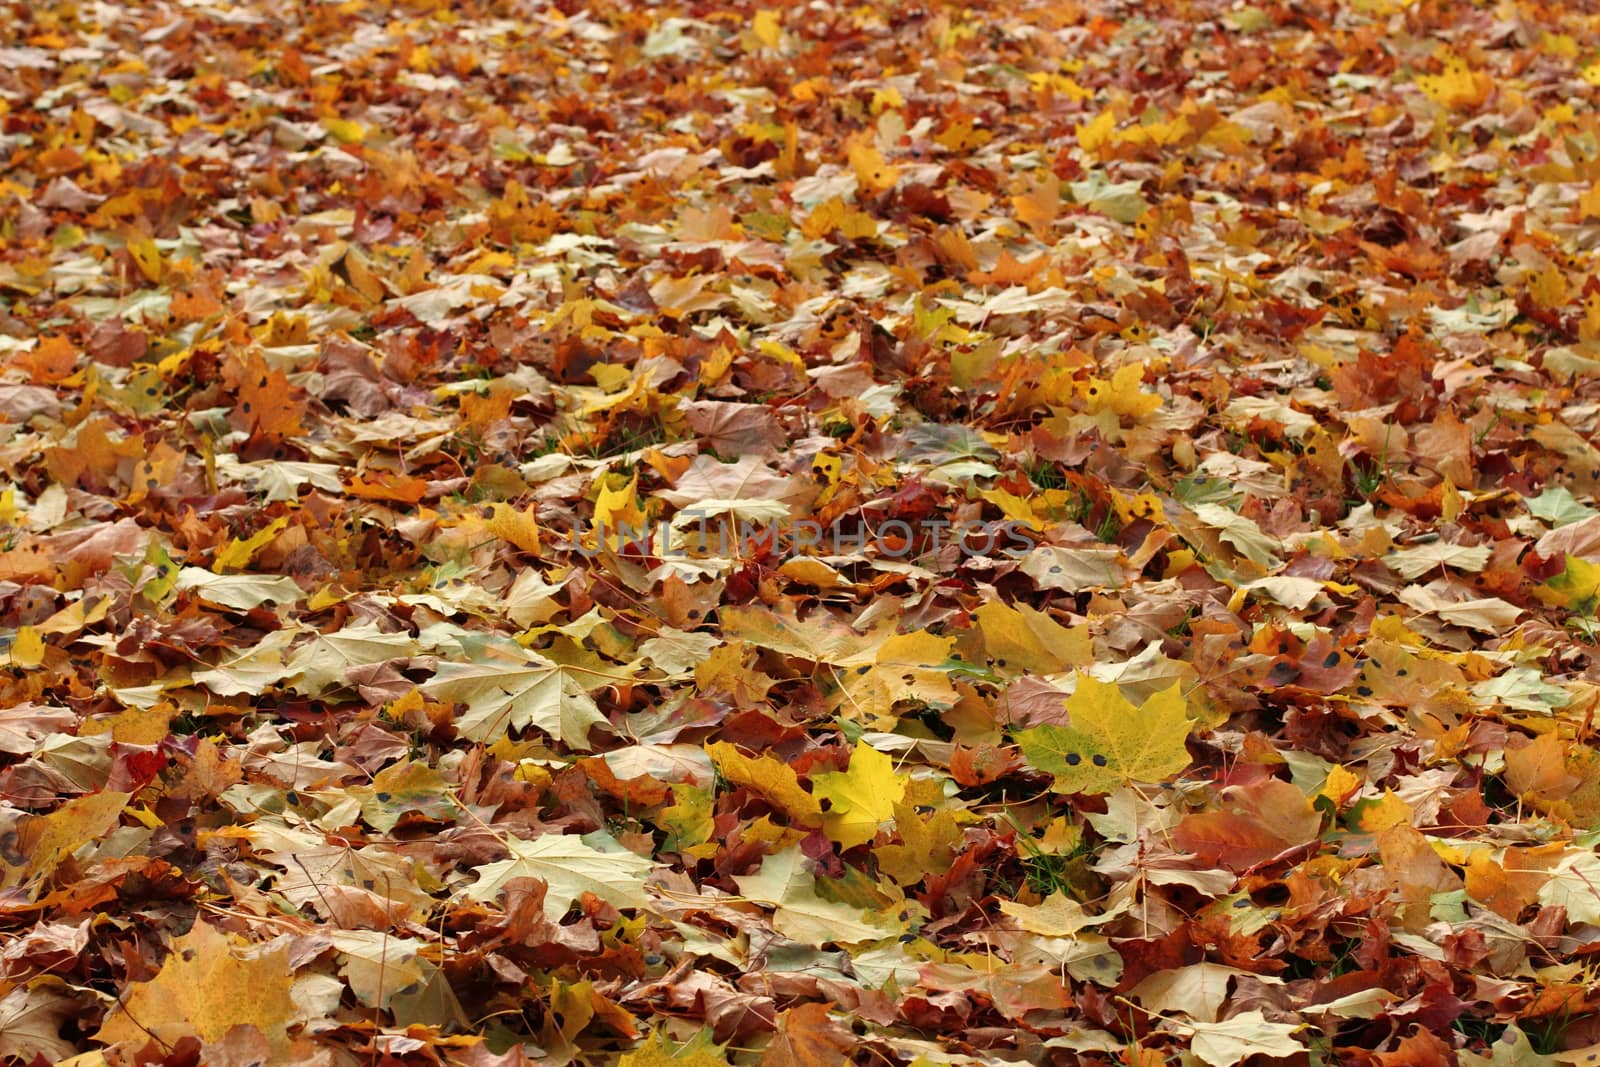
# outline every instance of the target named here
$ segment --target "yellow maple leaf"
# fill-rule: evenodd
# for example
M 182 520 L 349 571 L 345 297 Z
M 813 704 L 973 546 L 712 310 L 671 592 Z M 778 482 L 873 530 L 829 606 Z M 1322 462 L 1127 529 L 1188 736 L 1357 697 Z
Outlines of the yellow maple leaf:
M 950 706 L 959 698 L 949 679 L 946 663 L 955 644 L 954 638 L 934 635 L 921 630 L 886 638 L 874 652 L 849 657 L 841 662 L 840 714 L 888 728 L 894 718 L 894 705 L 903 700 L 912 700 L 931 705 Z
M 1014 901 L 1002 901 L 999 906 L 1002 912 L 1015 918 L 1025 931 L 1047 937 L 1074 937 L 1082 930 L 1103 921 L 1105 917 L 1090 913 L 1079 903 L 1058 890 L 1036 905 L 1027 905 Z
M 1589 188 L 1579 196 L 1577 207 L 1579 217 L 1585 220 L 1596 218 L 1600 218 L 1600 182 L 1590 184 Z M 1600 72 L 1600 64 L 1596 64 L 1596 69 Z
M 1482 104 L 1493 87 L 1492 79 L 1486 74 L 1473 70 L 1463 58 L 1453 55 L 1446 57 L 1443 70 L 1438 75 L 1422 75 L 1417 78 L 1418 87 L 1436 103 L 1452 111 L 1466 111 L 1474 109 Z
M 30 669 L 39 667 L 42 663 L 45 651 L 45 643 L 42 635 L 34 626 L 23 626 L 18 629 L 10 649 L 10 665 L 17 668 Z
M 1336 764 L 1329 772 L 1325 782 L 1317 796 L 1329 799 L 1337 805 L 1353 794 L 1363 783 L 1362 777 L 1342 766 Z
M 1600 293 L 1592 292 L 1585 299 L 1583 307 L 1584 315 L 1578 326 L 1580 339 L 1584 341 L 1591 341 L 1600 340 Z
M 133 984 L 93 1039 L 109 1046 L 129 1042 L 141 1045 L 153 1038 L 170 1048 L 185 1036 L 196 1035 L 206 1042 L 221 1041 L 235 1025 L 249 1025 L 259 1030 L 280 1057 L 289 1049 L 286 1028 L 297 1009 L 290 995 L 291 982 L 286 949 L 243 960 L 233 954 L 229 938 L 203 921 L 172 944 L 173 951 L 154 980 Z
M 1542 270 L 1530 275 L 1527 280 L 1527 290 L 1537 306 L 1543 309 L 1552 309 L 1565 305 L 1570 297 L 1570 286 L 1561 271 L 1553 264 L 1549 264 Z
M 618 549 L 627 535 L 637 537 L 648 527 L 648 520 L 637 494 L 638 475 L 634 474 L 623 486 L 614 489 L 613 484 L 620 476 L 609 476 L 601 481 L 601 487 L 595 502 L 593 520 L 597 535 L 602 538 L 607 546 Z
M 1084 399 L 1084 409 L 1090 416 L 1106 411 L 1138 421 L 1152 413 L 1161 406 L 1162 401 L 1160 395 L 1144 392 L 1141 387 L 1145 369 L 1143 363 L 1130 363 L 1118 369 L 1108 381 L 1094 377 L 1080 386 Z
M 770 756 L 748 757 L 731 743 L 717 742 L 706 746 L 706 751 L 723 777 L 735 785 L 747 788 L 761 795 L 795 822 L 814 826 L 821 820 L 822 812 L 818 799 L 800 785 L 795 771 L 786 764 Z
M 116 824 L 131 794 L 107 790 L 72 799 L 48 815 L 25 817 L 18 830 L 18 852 L 27 859 L 20 867 L 7 866 L 0 873 L 0 886 L 9 887 L 48 875 L 69 855 L 89 842 L 102 837 Z
M 820 204 L 801 222 L 801 231 L 805 236 L 815 239 L 823 239 L 836 231 L 847 240 L 863 240 L 875 237 L 878 231 L 877 221 L 871 216 L 850 206 L 836 196 Z
M 983 490 L 979 495 L 985 500 L 999 508 L 1007 520 L 1014 522 L 1033 530 L 1043 530 L 1047 524 L 1039 518 L 1033 505 L 1033 498 L 1011 493 L 1003 489 Z
M 935 134 L 933 140 L 938 144 L 952 152 L 963 153 L 978 149 L 992 140 L 994 135 L 992 131 L 976 125 L 970 118 L 962 118 L 951 122 L 942 130 Z
M 535 508 L 531 505 L 525 510 L 519 511 L 509 503 L 497 502 L 492 505 L 492 513 L 485 523 L 488 531 L 501 540 L 524 552 L 538 554 L 540 547 L 540 531 L 535 515 Z
M 1116 118 L 1111 109 L 1103 111 L 1088 123 L 1077 127 L 1074 133 L 1081 148 L 1087 152 L 1096 152 L 1112 138 L 1115 128 Z
M 857 179 L 860 190 L 867 195 L 873 196 L 894 187 L 899 177 L 899 169 L 889 164 L 876 146 L 866 139 L 856 139 L 847 148 L 848 162 Z
M 721 1047 L 710 1044 L 709 1038 L 700 1038 L 675 1048 L 659 1029 L 645 1042 L 637 1046 L 633 1051 L 622 1056 L 617 1067 L 726 1067 L 727 1059 L 719 1053 Z
M 1044 612 L 1021 603 L 1011 607 L 998 600 L 989 600 L 979 607 L 975 614 L 985 653 L 994 668 L 1016 674 L 1027 672 L 1046 674 L 1089 665 L 1095 659 L 1087 625 L 1064 627 Z
M 953 814 L 948 811 L 940 811 L 930 818 L 924 818 L 912 804 L 901 801 L 892 806 L 892 815 L 902 843 L 882 846 L 875 850 L 880 869 L 903 886 L 913 885 L 932 873 L 947 870 L 964 835 Z
M 361 143 L 367 134 L 362 124 L 356 121 L 334 117 L 322 119 L 323 128 L 338 141 L 343 144 Z
M 782 28 L 779 13 L 771 9 L 764 9 L 757 12 L 752 21 L 751 29 L 756 38 L 765 46 L 769 48 L 777 48 L 781 39 Z
M 1190 726 L 1186 702 L 1177 684 L 1150 697 L 1142 706 L 1135 706 L 1124 697 L 1118 687 L 1081 674 L 1067 706 L 1070 727 L 1043 726 L 1019 732 L 1016 738 L 1024 756 L 1035 769 L 1055 775 L 1054 791 L 1065 793 L 1105 794 L 1128 782 L 1162 782 L 1191 764 L 1185 743 Z
M 1391 790 L 1385 789 L 1383 796 L 1364 798 L 1351 807 L 1350 824 L 1363 832 L 1376 833 L 1398 825 L 1410 825 L 1413 815 L 1411 807 Z
M 163 264 L 161 255 L 153 239 L 143 234 L 133 233 L 126 238 L 126 248 L 134 263 L 151 283 L 160 283 L 163 272 Z
M 219 573 L 242 570 L 256 554 L 273 540 L 289 523 L 289 516 L 281 516 L 249 538 L 231 540 L 229 544 L 218 550 L 213 563 L 213 570 Z
M 823 816 L 823 828 L 829 837 L 847 849 L 870 841 L 883 823 L 893 816 L 895 806 L 904 796 L 909 775 L 896 775 L 890 758 L 867 745 L 858 742 L 845 772 L 829 772 L 812 776 L 813 795 L 830 803 Z

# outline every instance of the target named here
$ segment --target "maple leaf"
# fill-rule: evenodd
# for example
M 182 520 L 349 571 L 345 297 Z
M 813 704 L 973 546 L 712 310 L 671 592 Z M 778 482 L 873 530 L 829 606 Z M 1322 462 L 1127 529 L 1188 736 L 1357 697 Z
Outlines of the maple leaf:
M 305 594 L 291 577 L 249 574 L 219 575 L 202 568 L 184 567 L 177 574 L 175 588 L 180 591 L 193 591 L 203 599 L 221 606 L 246 611 L 268 603 L 288 603 L 299 599 Z
M 466 705 L 455 726 L 463 737 L 486 742 L 505 735 L 508 731 L 533 726 L 581 751 L 589 749 L 589 728 L 605 720 L 587 691 L 571 670 L 529 651 L 521 663 L 443 663 L 421 690 L 432 698 Z
M 16 987 L 0 999 L 0 1054 L 31 1062 L 37 1055 L 56 1063 L 74 1056 L 76 1046 L 60 1037 L 65 1021 L 81 1016 L 82 1007 L 75 999 L 46 981 Z
M 1428 97 L 1449 110 L 1470 111 L 1482 104 L 1494 85 L 1487 75 L 1473 70 L 1461 56 L 1451 55 L 1446 58 L 1443 71 L 1436 75 L 1422 75 L 1417 78 L 1417 84 Z
M 618 1059 L 618 1067 L 726 1067 L 728 1061 L 719 1048 L 710 1041 L 709 1035 L 702 1031 L 702 1037 L 676 1046 L 658 1029 L 649 1039 Z
M 1012 901 L 1001 901 L 1000 911 L 1015 918 L 1024 930 L 1047 937 L 1072 937 L 1087 928 L 1108 920 L 1111 916 L 1090 914 L 1079 904 L 1059 891 L 1047 897 L 1038 905 L 1027 905 Z
M 737 747 L 725 742 L 717 742 L 706 746 L 706 750 L 723 776 L 736 785 L 748 788 L 767 798 L 794 820 L 807 826 L 820 823 L 823 815 L 818 798 L 800 784 L 796 772 L 786 764 L 770 756 L 749 757 L 738 751 Z
M 1067 1006 L 1068 996 L 1059 975 L 1052 968 L 1040 966 L 979 970 L 955 964 L 931 964 L 921 970 L 921 983 L 931 988 L 980 995 L 994 1005 L 995 1009 L 1008 1019 L 1019 1020 L 1029 1012 L 1058 1010 Z
M 300 646 L 287 665 L 295 689 L 308 694 L 319 695 L 349 684 L 349 673 L 352 668 L 385 662 L 417 653 L 424 646 L 405 632 L 384 632 L 373 620 L 329 633 L 315 635 L 312 640 Z
M 1007 605 L 998 601 L 986 601 L 974 614 L 987 658 L 1000 670 L 1046 674 L 1087 666 L 1094 660 L 1087 627 L 1064 627 L 1045 613 L 1023 604 Z
M 153 980 L 133 984 L 94 1037 L 104 1045 L 143 1044 L 153 1037 L 170 1047 L 191 1033 L 208 1042 L 220 1041 L 234 1026 L 253 1026 L 262 1033 L 277 1056 L 287 1051 L 287 1023 L 299 1013 L 291 996 L 287 946 L 243 960 L 235 954 L 229 938 L 201 920 L 187 934 L 171 942 L 171 953 Z
M 907 776 L 895 774 L 893 761 L 889 757 L 862 743 L 858 743 L 851 755 L 847 771 L 816 774 L 811 777 L 812 791 L 819 803 L 828 802 L 823 810 L 822 821 L 825 832 L 845 849 L 866 843 L 875 837 L 880 826 L 894 815 L 895 805 L 905 796 Z
M 1187 1029 L 1193 1034 L 1191 1048 L 1196 1057 L 1212 1067 L 1232 1067 L 1250 1057 L 1285 1058 L 1303 1054 L 1306 1048 L 1293 1038 L 1303 1026 L 1268 1021 L 1260 1010 L 1239 1013 L 1223 1022 L 1200 1022 L 1189 1024 Z
M 1177 684 L 1153 696 L 1138 708 L 1125 699 L 1117 686 L 1100 682 L 1089 675 L 1079 675 L 1074 693 L 1067 703 L 1071 726 L 1043 726 L 1019 732 L 1015 737 L 1024 756 L 1034 768 L 1055 775 L 1054 790 L 1065 793 L 1107 793 L 1128 781 L 1160 783 L 1191 764 L 1185 743 L 1190 727 L 1185 701 Z
M 964 834 L 951 811 L 938 811 L 930 818 L 925 818 L 911 805 L 898 801 L 892 805 L 892 817 L 901 841 L 897 844 L 886 844 L 874 850 L 880 868 L 903 886 L 910 886 L 932 873 L 947 869 Z
M 363 821 L 382 833 L 391 830 L 408 813 L 443 820 L 456 814 L 457 806 L 448 796 L 448 782 L 440 772 L 422 762 L 403 760 L 386 766 L 374 776 L 369 786 L 351 786 L 347 793 L 360 801 Z
M 21 853 L 26 859 L 20 866 L 6 865 L 1 882 L 8 887 L 49 875 L 69 855 L 87 843 L 101 837 L 114 826 L 131 798 L 130 794 L 109 790 L 70 800 L 49 815 L 35 816 L 23 823 L 19 830 Z
M 820 946 L 828 943 L 851 944 L 893 937 L 899 932 L 891 921 L 851 905 L 823 899 L 817 892 L 816 882 L 809 863 L 797 847 L 765 857 L 757 874 L 734 876 L 741 893 L 752 900 L 775 908 L 772 927 L 785 936 L 802 943 Z
M 304 432 L 301 416 L 305 409 L 304 401 L 281 369 L 269 366 L 259 354 L 252 353 L 238 362 L 230 365 L 230 375 L 237 389 L 238 403 L 230 413 L 230 419 L 241 429 L 260 439 L 281 440 Z
M 580 836 L 549 834 L 530 840 L 510 839 L 505 844 L 512 858 L 473 868 L 479 879 L 462 890 L 467 899 L 492 903 L 507 883 L 516 878 L 532 877 L 544 881 L 547 887 L 543 906 L 551 921 L 558 921 L 582 893 L 590 893 L 620 908 L 645 908 L 649 902 L 644 890 L 644 879 L 654 866 L 652 862 L 622 848 L 603 833 Z
M 25 669 L 38 667 L 43 663 L 46 647 L 43 635 L 36 628 L 29 626 L 23 626 L 18 629 L 7 652 L 9 665 Z
M 1567 555 L 1564 570 L 1533 590 L 1534 594 L 1542 603 L 1563 607 L 1582 615 L 1594 615 L 1600 600 L 1600 565 L 1573 555 Z
M 840 1021 L 830 1017 L 828 1004 L 811 1003 L 799 1005 L 784 1012 L 778 1021 L 777 1033 L 763 1060 L 764 1067 L 842 1067 L 849 1062 L 848 1055 L 856 1046 L 855 1036 Z
M 220 573 L 240 570 L 248 565 L 257 552 L 270 543 L 289 525 L 289 516 L 281 516 L 247 538 L 235 539 L 218 551 L 213 559 L 213 568 Z
M 1538 892 L 1537 898 L 1542 904 L 1563 906 L 1571 922 L 1600 923 L 1600 859 L 1590 850 L 1573 850 L 1562 858 Z
M 870 197 L 893 187 L 898 180 L 899 170 L 887 163 L 883 155 L 869 139 L 861 138 L 852 141 L 847 150 L 848 161 L 862 191 Z

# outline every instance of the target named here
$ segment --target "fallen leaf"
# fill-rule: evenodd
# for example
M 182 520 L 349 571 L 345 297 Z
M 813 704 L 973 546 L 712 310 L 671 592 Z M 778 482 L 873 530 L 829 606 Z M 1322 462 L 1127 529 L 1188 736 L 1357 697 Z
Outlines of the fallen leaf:
M 1252 1056 L 1280 1059 L 1304 1054 L 1306 1048 L 1293 1037 L 1303 1026 L 1267 1021 L 1262 1011 L 1255 1010 L 1238 1014 L 1222 1022 L 1189 1024 L 1193 1035 L 1191 1048 L 1195 1056 L 1211 1067 L 1231 1067 Z
M 1126 700 L 1117 687 L 1080 674 L 1075 691 L 1067 703 L 1070 727 L 1043 726 L 1021 731 L 1015 736 L 1025 758 L 1034 768 L 1054 775 L 1054 791 L 1065 793 L 1107 793 L 1126 782 L 1161 782 L 1190 765 L 1185 743 L 1190 725 L 1185 704 L 1177 685 L 1155 695 L 1138 708 Z
M 851 756 L 847 771 L 817 774 L 811 777 L 812 792 L 822 810 L 822 824 L 826 833 L 845 849 L 872 841 L 881 825 L 893 817 L 896 804 L 904 797 L 906 776 L 895 774 L 893 761 L 887 756 L 866 745 L 858 743 Z
M 287 1025 L 298 1014 L 292 996 L 286 947 L 243 959 L 236 953 L 230 938 L 200 920 L 189 933 L 172 941 L 170 954 L 153 980 L 133 984 L 96 1034 L 94 1039 L 109 1046 L 128 1044 L 140 1046 L 153 1038 L 170 1047 L 190 1033 L 209 1043 L 219 1041 L 235 1026 L 252 1026 L 262 1033 L 277 1056 L 288 1048 Z
M 547 834 L 531 840 L 508 840 L 505 844 L 512 858 L 473 868 L 479 879 L 463 890 L 467 899 L 492 903 L 508 881 L 518 878 L 534 877 L 546 882 L 545 912 L 552 921 L 558 921 L 583 893 L 590 893 L 620 908 L 645 908 L 649 901 L 644 889 L 645 876 L 654 868 L 651 862 L 623 849 L 605 837 Z

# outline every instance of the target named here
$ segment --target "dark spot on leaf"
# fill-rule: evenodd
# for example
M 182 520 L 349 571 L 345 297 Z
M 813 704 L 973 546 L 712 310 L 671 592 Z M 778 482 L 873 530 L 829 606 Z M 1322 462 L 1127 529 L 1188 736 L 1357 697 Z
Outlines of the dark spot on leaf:
M 1263 684 L 1270 686 L 1281 686 L 1289 684 L 1299 677 L 1300 671 L 1295 665 L 1286 661 L 1278 661 L 1269 672 Z
M 1083 759 L 1079 753 L 1073 752 L 1065 755 L 1065 762 L 1070 766 L 1078 766 Z

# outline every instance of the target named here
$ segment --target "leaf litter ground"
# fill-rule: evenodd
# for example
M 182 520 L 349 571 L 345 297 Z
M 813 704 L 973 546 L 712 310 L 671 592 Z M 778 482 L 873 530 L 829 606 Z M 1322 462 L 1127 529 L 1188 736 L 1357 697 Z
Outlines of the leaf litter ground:
M 1600 1057 L 1596 609 L 1600 599 L 1599 25 L 1580 8 L 1524 2 L 854 4 L 772 8 L 576 3 L 110 4 L 10 1 L 0 21 L 0 1051 L 12 1063 L 625 1064 L 1568 1064 Z

